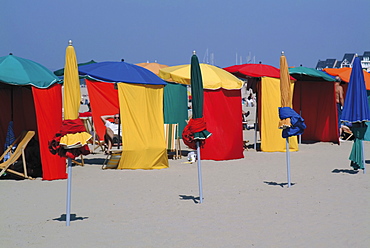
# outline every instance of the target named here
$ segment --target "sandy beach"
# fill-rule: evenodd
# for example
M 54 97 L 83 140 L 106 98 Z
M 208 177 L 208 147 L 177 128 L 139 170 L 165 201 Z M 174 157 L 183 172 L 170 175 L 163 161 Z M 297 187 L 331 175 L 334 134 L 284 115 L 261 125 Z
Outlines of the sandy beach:
M 329 143 L 299 144 L 299 151 L 291 153 L 291 169 L 292 187 L 287 188 L 286 154 L 278 152 L 274 153 L 256 152 L 251 145 L 249 150 L 244 152 L 245 159 L 226 161 L 202 161 L 203 190 L 204 202 L 199 204 L 197 163 L 188 164 L 186 157 L 178 160 L 169 160 L 170 168 L 150 171 L 140 170 L 102 170 L 101 166 L 105 157 L 101 151 L 85 156 L 85 166 L 73 166 L 71 224 L 68 228 L 65 221 L 67 180 L 47 181 L 37 180 L 0 180 L 1 204 L 2 209 L 0 233 L 1 247 L 337 247 L 348 247 L 365 248 L 370 247 L 370 173 L 352 171 L 348 158 L 353 142 L 345 142 L 340 145 Z M 244 131 L 245 138 L 253 144 L 254 130 Z M 370 143 L 365 141 L 365 158 L 370 158 Z M 370 160 L 366 160 L 369 167 Z

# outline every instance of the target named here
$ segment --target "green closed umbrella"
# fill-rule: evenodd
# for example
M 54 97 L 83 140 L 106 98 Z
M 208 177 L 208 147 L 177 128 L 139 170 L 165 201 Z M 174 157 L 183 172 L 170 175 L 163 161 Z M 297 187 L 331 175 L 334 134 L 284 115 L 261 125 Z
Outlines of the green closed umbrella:
M 203 104 L 204 100 L 203 91 L 203 84 L 201 70 L 199 64 L 198 58 L 194 53 L 191 59 L 191 83 L 192 105 L 192 118 L 194 119 L 203 118 Z M 198 139 L 203 140 L 207 138 L 211 135 L 211 133 L 205 129 L 202 131 L 194 133 L 194 139 Z
M 42 65 L 31 60 L 26 59 L 15 56 L 11 54 L 0 58 L 0 81 L 4 83 L 23 86 L 27 85 L 31 85 L 40 88 L 47 88 L 57 82 L 61 80 L 48 69 Z
M 203 84 L 201 70 L 199 64 L 198 58 L 194 51 L 191 60 L 191 83 L 192 105 L 192 118 L 191 122 L 195 122 L 198 127 L 196 128 L 197 132 L 194 132 L 194 140 L 196 141 L 197 155 L 198 174 L 199 190 L 200 203 L 203 203 L 202 184 L 201 165 L 201 161 L 200 150 L 201 140 L 203 143 L 205 139 L 212 135 L 210 132 L 206 130 L 206 126 L 203 119 L 203 103 L 204 99 L 203 94 Z

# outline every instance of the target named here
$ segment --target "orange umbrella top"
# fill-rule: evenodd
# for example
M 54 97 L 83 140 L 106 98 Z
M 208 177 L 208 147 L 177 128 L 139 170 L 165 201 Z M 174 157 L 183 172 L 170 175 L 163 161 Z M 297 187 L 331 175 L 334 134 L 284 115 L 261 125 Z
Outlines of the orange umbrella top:
M 168 67 L 169 66 L 157 63 L 152 63 L 146 62 L 148 63 L 139 63 L 135 65 L 137 65 L 147 69 L 154 73 L 154 74 L 158 75 L 160 69 Z
M 338 76 L 340 77 L 342 81 L 344 81 L 348 83 L 350 81 L 350 77 L 352 70 L 352 68 L 346 67 L 342 68 L 326 68 L 322 70 L 324 71 L 330 75 L 334 76 Z M 363 71 L 366 88 L 368 90 L 370 90 L 370 73 Z

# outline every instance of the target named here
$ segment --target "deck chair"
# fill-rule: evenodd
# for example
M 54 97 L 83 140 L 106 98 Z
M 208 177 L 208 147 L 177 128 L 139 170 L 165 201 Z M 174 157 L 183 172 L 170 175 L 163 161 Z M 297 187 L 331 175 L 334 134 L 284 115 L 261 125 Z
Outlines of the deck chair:
M 93 137 L 92 141 L 91 141 L 93 146 L 92 153 L 94 153 L 94 151 L 100 147 L 101 151 L 104 151 L 105 149 L 104 145 L 104 141 L 100 141 L 100 140 L 96 132 L 91 118 L 89 117 L 80 117 L 80 118 L 83 122 L 87 132 L 91 134 Z
M 166 147 L 168 152 L 175 152 L 175 154 L 172 158 L 177 159 L 181 158 L 181 151 L 180 140 L 179 136 L 178 123 L 174 124 L 164 124 L 164 128 Z
M 112 153 L 108 155 L 103 163 L 102 169 L 104 170 L 107 169 L 115 169 L 117 168 L 121 158 L 122 154 L 122 150 L 115 150 L 117 151 L 112 151 Z
M 35 134 L 35 131 L 26 131 L 28 132 L 23 132 L 5 151 L 0 157 L 0 161 L 2 161 L 5 155 L 10 152 L 15 145 L 17 145 L 17 146 L 14 152 L 12 152 L 8 160 L 5 161 L 0 163 L 0 170 L 1 168 L 0 176 L 4 174 L 6 172 L 14 174 L 24 178 L 33 179 L 33 178 L 27 175 L 27 170 L 25 153 L 25 149 L 27 146 L 29 142 Z M 24 173 L 19 172 L 8 168 L 16 162 L 19 158 L 20 157 L 22 157 L 23 163 Z M 19 142 L 18 144 L 16 143 Z
M 353 133 L 348 126 L 342 125 L 341 128 L 342 132 L 341 136 L 342 140 L 347 141 L 351 139 L 352 138 L 353 140 Z

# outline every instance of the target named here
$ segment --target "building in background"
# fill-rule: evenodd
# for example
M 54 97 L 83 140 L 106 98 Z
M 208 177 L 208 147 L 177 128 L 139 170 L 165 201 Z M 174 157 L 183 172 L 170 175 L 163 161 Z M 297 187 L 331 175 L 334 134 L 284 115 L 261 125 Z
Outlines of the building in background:
M 343 59 L 340 61 L 336 59 L 330 59 L 322 60 L 324 61 L 319 60 L 316 66 L 316 70 L 321 70 L 325 68 L 339 68 L 348 67 L 352 68 L 353 62 L 356 54 L 354 53 L 348 53 L 344 54 Z M 369 72 L 370 72 L 370 51 L 365 51 L 363 55 L 359 55 L 358 57 L 360 58 L 361 62 L 362 68 Z

